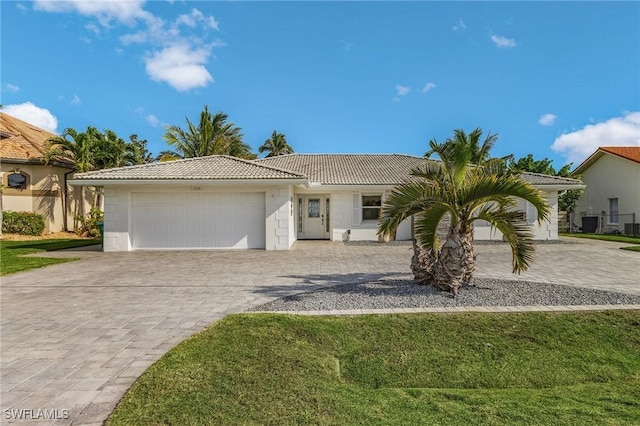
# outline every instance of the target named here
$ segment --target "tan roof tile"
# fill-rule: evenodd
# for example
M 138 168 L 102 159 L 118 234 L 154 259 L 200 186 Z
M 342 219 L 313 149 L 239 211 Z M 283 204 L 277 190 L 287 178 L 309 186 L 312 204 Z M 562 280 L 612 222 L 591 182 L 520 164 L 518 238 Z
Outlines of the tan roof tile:
M 324 185 L 392 185 L 404 182 L 408 177 L 411 170 L 425 163 L 426 158 L 395 154 L 292 154 L 255 160 L 259 164 L 269 165 L 296 172 L 307 176 L 311 182 L 318 182 Z
M 305 179 L 302 175 L 277 168 L 230 156 L 215 155 L 205 157 L 191 158 L 180 160 L 93 171 L 74 175 L 74 179 L 81 180 L 210 180 L 250 180 Z
M 27 160 L 33 160 L 42 159 L 45 151 L 44 145 L 49 138 L 56 137 L 56 135 L 38 127 L 2 112 L 0 112 L 0 158 L 6 159 Z

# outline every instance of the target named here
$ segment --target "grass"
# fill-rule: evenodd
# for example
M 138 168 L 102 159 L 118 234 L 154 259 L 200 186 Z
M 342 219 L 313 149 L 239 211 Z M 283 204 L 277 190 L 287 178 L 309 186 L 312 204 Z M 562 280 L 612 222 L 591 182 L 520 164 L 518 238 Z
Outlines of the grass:
M 357 424 L 538 425 L 635 425 L 640 417 L 640 311 L 562 313 L 368 315 L 353 317 L 312 317 L 268 314 L 232 315 L 178 345 L 147 370 L 129 390 L 107 421 L 107 425 L 353 425 Z
M 562 236 L 578 238 L 594 239 L 599 240 L 625 243 L 634 244 L 640 244 L 640 236 L 635 237 L 633 236 L 620 235 L 598 234 L 592 234 L 572 233 L 574 234 L 563 233 Z
M 607 241 L 626 243 L 633 244 L 640 244 L 640 236 L 636 237 L 632 236 L 619 235 L 597 234 L 570 234 L 564 233 L 563 236 L 579 238 L 593 239 Z M 625 246 L 620 248 L 624 250 L 640 252 L 640 245 L 636 246 Z
M 46 240 L 10 241 L 0 240 L 0 275 L 5 275 L 28 270 L 71 261 L 78 259 L 67 258 L 63 259 L 57 258 L 31 257 L 25 257 L 22 255 L 91 245 L 100 243 L 100 239 L 48 239 Z

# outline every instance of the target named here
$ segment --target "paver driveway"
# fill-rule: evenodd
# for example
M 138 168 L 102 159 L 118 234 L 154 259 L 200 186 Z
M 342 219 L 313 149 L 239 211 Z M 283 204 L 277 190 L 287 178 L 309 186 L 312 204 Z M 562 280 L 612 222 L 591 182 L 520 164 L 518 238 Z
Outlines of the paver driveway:
M 246 251 L 146 252 L 120 253 L 83 252 L 54 252 L 52 256 L 83 257 L 82 261 L 58 265 L 2 278 L 1 303 L 2 334 L 1 423 L 22 410 L 23 417 L 41 415 L 38 409 L 57 410 L 46 412 L 64 418 L 54 424 L 101 424 L 136 378 L 153 362 L 182 340 L 226 315 L 278 297 L 323 286 L 356 281 L 409 277 L 410 245 L 357 246 L 326 242 L 295 243 L 294 250 L 283 252 Z M 616 243 L 580 242 L 576 244 L 538 245 L 537 262 L 529 272 L 517 277 L 511 276 L 509 248 L 503 245 L 477 246 L 479 265 L 477 275 L 561 283 L 640 294 L 638 278 L 629 273 L 640 257 L 636 253 L 619 250 Z M 38 425 L 55 422 L 39 420 Z

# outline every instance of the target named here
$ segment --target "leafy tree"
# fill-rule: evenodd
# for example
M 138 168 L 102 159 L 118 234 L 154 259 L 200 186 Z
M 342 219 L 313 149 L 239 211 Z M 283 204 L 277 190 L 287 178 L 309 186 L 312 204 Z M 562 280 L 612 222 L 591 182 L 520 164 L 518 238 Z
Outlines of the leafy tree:
M 265 140 L 264 144 L 259 147 L 258 150 L 259 153 L 268 152 L 267 157 L 271 157 L 295 153 L 293 149 L 288 143 L 285 135 L 274 130 L 270 138 Z
M 148 142 L 146 139 L 138 139 L 138 134 L 133 134 L 129 136 L 130 142 L 128 145 L 128 149 L 129 153 L 128 157 L 130 165 L 153 163 L 154 159 L 151 153 L 147 148 Z
M 157 162 L 165 162 L 178 160 L 183 158 L 182 156 L 174 151 L 166 150 L 164 150 L 159 153 L 155 158 L 156 163 Z
M 443 143 L 430 141 L 431 151 L 439 156 L 440 162 L 430 161 L 412 171 L 410 180 L 395 187 L 385 202 L 378 233 L 383 236 L 392 235 L 403 220 L 415 215 L 415 230 L 414 245 L 419 251 L 414 257 L 412 267 L 417 282 L 424 284 L 433 284 L 441 289 L 450 291 L 455 298 L 460 286 L 470 282 L 476 265 L 476 259 L 473 249 L 473 225 L 476 220 L 484 220 L 501 231 L 512 250 L 512 267 L 515 274 L 527 269 L 534 250 L 533 235 L 521 212 L 514 210 L 517 197 L 530 202 L 537 211 L 539 224 L 549 216 L 549 208 L 538 190 L 515 175 L 506 172 L 505 162 L 499 159 L 489 159 L 489 152 L 496 138 L 487 138 L 476 150 L 474 144 L 466 138 L 458 138 L 458 131 L 454 136 Z M 446 232 L 442 244 L 439 229 L 443 224 Z M 476 165 L 470 164 L 474 158 L 478 160 Z
M 532 154 L 529 154 L 517 160 L 512 160 L 509 165 L 509 170 L 515 173 L 528 172 L 537 173 L 576 179 L 580 179 L 581 175 L 576 175 L 571 172 L 573 163 L 566 164 L 556 171 L 553 165 L 553 161 L 547 158 L 539 160 L 535 160 Z M 558 206 L 560 211 L 565 211 L 569 213 L 573 213 L 578 202 L 584 191 L 580 189 L 575 190 L 568 190 L 559 196 L 558 201 Z
M 488 134 L 482 143 L 480 142 L 483 132 L 479 127 L 467 134 L 463 129 L 455 129 L 453 138 L 449 138 L 447 142 L 453 142 L 466 145 L 471 153 L 470 164 L 478 164 L 489 159 L 489 153 L 499 138 L 497 134 Z M 430 158 L 433 154 L 437 154 L 432 148 L 423 155 L 427 158 Z M 501 160 L 506 161 L 512 158 L 510 154 L 509 156 L 501 157 Z
M 228 115 L 222 112 L 212 114 L 205 105 L 197 125 L 193 123 L 187 118 L 187 131 L 177 126 L 173 125 L 166 127 L 166 132 L 163 137 L 168 144 L 174 147 L 181 157 L 186 158 L 214 155 L 228 155 L 250 159 L 257 157 L 251 151 L 249 146 L 243 142 L 243 136 L 239 127 L 227 121 Z

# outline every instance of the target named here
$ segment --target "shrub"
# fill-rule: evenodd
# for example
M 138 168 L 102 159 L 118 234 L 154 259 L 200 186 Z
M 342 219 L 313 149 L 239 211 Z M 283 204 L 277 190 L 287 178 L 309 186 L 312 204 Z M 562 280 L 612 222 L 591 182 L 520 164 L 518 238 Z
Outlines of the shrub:
M 104 222 L 104 213 L 100 209 L 96 208 L 92 208 L 85 216 L 83 221 L 81 216 L 79 215 L 76 217 L 77 221 L 81 223 L 81 227 L 75 231 L 80 234 L 86 233 L 88 237 L 96 237 L 100 235 L 100 231 L 97 223 Z
M 26 235 L 39 236 L 43 233 L 45 226 L 44 220 L 41 214 L 30 212 L 18 212 L 4 211 L 3 216 L 2 229 L 3 233 L 12 233 Z

